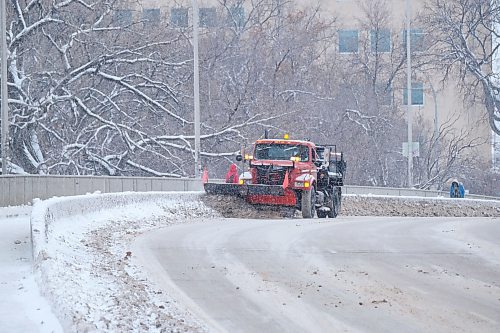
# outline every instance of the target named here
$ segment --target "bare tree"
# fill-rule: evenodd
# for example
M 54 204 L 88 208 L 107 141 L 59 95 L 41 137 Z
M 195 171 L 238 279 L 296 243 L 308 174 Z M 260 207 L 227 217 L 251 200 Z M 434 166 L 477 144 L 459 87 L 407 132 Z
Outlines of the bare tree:
M 446 190 L 445 185 L 451 178 L 463 177 L 472 171 L 479 169 L 480 159 L 473 153 L 474 149 L 486 143 L 486 140 L 475 134 L 473 129 L 457 129 L 455 124 L 459 119 L 459 115 L 453 115 L 442 123 L 439 127 L 437 132 L 430 128 L 420 116 L 417 120 L 417 139 L 420 145 L 420 156 L 414 158 L 415 187 L 424 189 L 435 188 L 439 190 Z
M 351 161 L 349 171 L 350 180 L 357 184 L 383 186 L 402 186 L 405 178 L 403 158 L 401 154 L 401 143 L 404 139 L 404 117 L 397 99 L 402 88 L 401 84 L 406 55 L 403 51 L 402 42 L 394 32 L 394 24 L 389 6 L 385 1 L 361 2 L 357 25 L 359 27 L 357 52 L 348 52 L 335 55 L 336 68 L 331 70 L 337 73 L 336 82 L 331 84 L 331 93 L 335 101 L 335 108 L 340 111 L 341 117 L 337 119 L 336 131 L 341 134 L 339 141 L 344 143 L 343 150 L 347 152 Z
M 16 0 L 9 9 L 9 93 L 12 161 L 24 171 L 32 173 L 95 174 L 123 175 L 140 174 L 163 176 L 185 176 L 190 174 L 193 153 L 192 116 L 192 63 L 189 30 L 170 27 L 159 29 L 146 29 L 143 22 L 121 7 L 119 2 L 103 0 L 89 2 L 74 0 L 56 2 L 48 1 L 21 2 Z M 269 121 L 273 116 L 257 113 L 249 117 L 234 119 L 224 124 L 210 121 L 210 116 L 204 124 L 202 141 L 225 140 L 239 137 L 243 128 Z M 231 151 L 202 151 L 202 156 L 231 156 Z
M 435 65 L 443 69 L 445 79 L 452 78 L 456 75 L 460 78 L 463 89 L 468 96 L 475 97 L 480 96 L 483 100 L 489 121 L 490 126 L 494 132 L 500 135 L 500 101 L 499 97 L 500 87 L 499 73 L 492 72 L 492 63 L 499 46 L 497 41 L 499 32 L 497 27 L 500 23 L 500 2 L 487 0 L 430 0 L 426 6 L 422 21 L 426 26 L 434 43 L 431 49 Z
M 151 26 L 113 0 L 72 0 L 57 2 L 40 0 L 33 2 L 13 2 L 9 10 L 9 94 L 12 161 L 20 172 L 37 173 L 179 176 L 191 176 L 193 159 L 193 108 L 191 27 Z M 287 132 L 296 138 L 309 138 L 319 143 L 337 143 L 349 161 L 349 177 L 352 183 L 399 187 L 405 182 L 405 162 L 401 152 L 405 126 L 402 110 L 394 92 L 402 90 L 404 58 L 403 42 L 394 36 L 389 51 L 383 46 L 390 13 L 384 2 L 366 2 L 359 23 L 362 30 L 359 53 L 338 54 L 337 26 L 336 18 L 322 18 L 320 7 L 297 7 L 291 2 L 283 0 L 257 0 L 244 3 L 240 0 L 220 0 L 216 12 L 216 25 L 201 27 L 200 47 L 202 130 L 202 160 L 219 176 L 236 152 L 263 134 L 263 129 L 270 129 L 276 136 Z M 420 178 L 422 186 L 435 176 L 432 161 L 438 157 L 432 155 L 424 168 L 432 170 Z M 423 53 L 415 56 L 415 71 L 425 68 Z M 422 144 L 434 140 L 426 136 L 421 139 Z
M 231 9 L 241 1 L 222 1 L 219 15 L 228 17 L 227 23 L 213 29 L 209 29 L 202 38 L 201 52 L 202 56 L 202 107 L 207 119 L 225 126 L 233 122 L 266 114 L 268 121 L 240 132 L 241 136 L 219 140 L 205 141 L 203 146 L 213 150 L 238 150 L 264 134 L 264 129 L 269 129 L 275 137 L 288 131 L 293 138 L 307 138 L 318 125 L 316 106 L 326 97 L 321 89 L 320 73 L 324 72 L 324 64 L 329 62 L 325 55 L 328 49 L 334 47 L 335 29 L 335 21 L 321 19 L 319 7 L 298 8 L 286 1 L 262 1 L 251 2 L 246 8 L 245 20 L 235 24 Z M 216 158 L 208 159 L 213 169 L 218 169 L 220 173 L 227 168 L 227 162 Z

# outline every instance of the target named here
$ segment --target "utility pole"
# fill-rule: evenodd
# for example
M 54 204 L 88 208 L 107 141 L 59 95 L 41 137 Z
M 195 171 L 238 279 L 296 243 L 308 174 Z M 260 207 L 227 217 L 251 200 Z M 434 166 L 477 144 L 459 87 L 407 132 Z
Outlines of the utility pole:
M 0 36 L 1 42 L 1 80 L 0 88 L 1 106 L 1 117 L 2 121 L 1 140 L 2 166 L 2 175 L 7 175 L 7 152 L 8 130 L 9 129 L 8 122 L 8 103 L 7 80 L 7 55 L 8 57 L 6 38 L 6 5 L 5 0 L 0 0 Z
M 198 53 L 199 25 L 199 12 L 197 0 L 192 0 L 193 14 L 193 29 L 194 69 L 194 121 L 195 143 L 195 153 L 194 157 L 195 161 L 195 177 L 200 178 L 201 165 L 200 162 L 200 111 L 199 88 L 199 57 Z
M 406 44 L 407 66 L 407 120 L 408 128 L 407 127 L 408 136 L 408 187 L 411 188 L 413 187 L 413 178 L 412 171 L 413 164 L 412 125 L 412 117 L 411 106 L 412 101 L 411 78 L 411 35 L 410 31 L 411 27 L 411 5 L 410 0 L 406 0 Z

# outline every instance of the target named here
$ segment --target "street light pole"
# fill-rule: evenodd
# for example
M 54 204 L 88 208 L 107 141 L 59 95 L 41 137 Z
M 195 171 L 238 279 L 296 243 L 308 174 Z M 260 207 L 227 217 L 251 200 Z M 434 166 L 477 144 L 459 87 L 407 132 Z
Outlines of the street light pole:
M 407 66 L 407 121 L 408 129 L 407 127 L 408 137 L 408 186 L 409 188 L 413 187 L 413 182 L 412 169 L 413 165 L 412 136 L 412 118 L 411 105 L 412 101 L 411 78 L 411 36 L 410 32 L 411 26 L 410 22 L 411 18 L 411 5 L 410 0 L 406 0 L 406 44 Z
M 199 59 L 198 52 L 199 16 L 199 12 L 197 0 L 192 0 L 193 14 L 193 29 L 194 69 L 194 121 L 195 143 L 195 153 L 194 157 L 195 163 L 195 177 L 200 178 L 201 165 L 200 162 L 200 111 L 199 88 Z
M 6 7 L 5 0 L 0 0 L 0 23 L 1 63 L 1 81 L 0 85 L 1 111 L 2 115 L 1 117 L 2 121 L 1 140 L 2 166 L 2 176 L 7 174 L 7 156 L 8 124 L 8 104 L 7 81 L 7 54 L 8 56 L 6 38 Z
M 438 173 L 439 171 L 440 148 L 439 137 L 439 120 L 437 99 L 437 95 L 435 90 L 432 84 L 429 79 L 430 87 L 432 91 L 434 102 L 434 135 L 436 142 L 436 169 Z

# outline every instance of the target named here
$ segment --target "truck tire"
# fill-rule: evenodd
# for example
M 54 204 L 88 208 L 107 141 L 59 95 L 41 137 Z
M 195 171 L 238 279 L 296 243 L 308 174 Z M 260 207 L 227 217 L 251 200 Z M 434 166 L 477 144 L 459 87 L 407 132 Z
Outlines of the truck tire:
M 305 218 L 314 218 L 315 212 L 316 212 L 315 205 L 316 197 L 315 190 L 313 187 L 309 190 L 303 190 L 302 194 L 301 205 L 302 217 Z
M 318 218 L 326 218 L 328 213 L 329 212 L 326 212 L 322 210 L 317 210 L 316 213 Z
M 337 190 L 334 190 L 332 198 L 333 199 L 328 202 L 328 208 L 329 206 L 330 210 L 328 213 L 328 217 L 332 218 L 336 218 L 338 215 L 340 211 L 340 198 Z
M 332 196 L 328 201 L 326 206 L 330 209 L 327 213 L 327 216 L 330 218 L 334 218 L 336 216 L 335 211 L 335 199 L 333 194 Z

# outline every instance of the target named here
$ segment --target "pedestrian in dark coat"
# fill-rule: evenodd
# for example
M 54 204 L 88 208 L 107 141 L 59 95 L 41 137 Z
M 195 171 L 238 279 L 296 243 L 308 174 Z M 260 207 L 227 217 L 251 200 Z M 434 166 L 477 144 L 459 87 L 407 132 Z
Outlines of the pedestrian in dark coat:
M 450 198 L 464 198 L 465 192 L 464 188 L 463 183 L 456 181 L 458 180 L 453 180 L 451 184 L 450 191 Z

